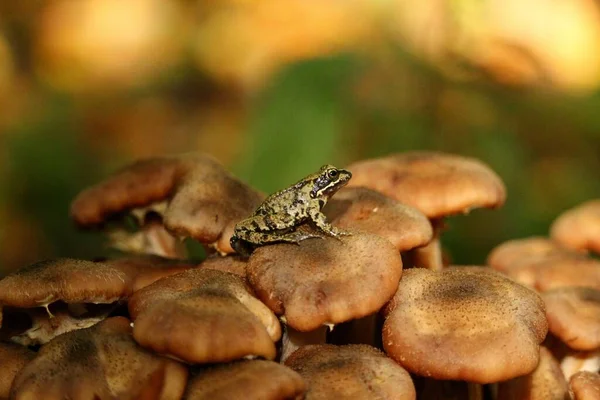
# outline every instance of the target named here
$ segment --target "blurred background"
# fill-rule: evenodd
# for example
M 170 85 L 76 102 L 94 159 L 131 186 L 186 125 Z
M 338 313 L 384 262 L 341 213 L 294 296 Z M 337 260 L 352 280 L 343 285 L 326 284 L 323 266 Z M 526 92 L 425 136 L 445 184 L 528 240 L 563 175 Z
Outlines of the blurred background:
M 41 258 L 60 256 L 95 258 L 106 253 L 101 235 L 76 231 L 68 218 L 69 203 L 80 190 L 138 158 L 196 150 L 211 153 L 246 181 L 267 192 L 286 186 L 327 162 L 341 166 L 359 159 L 416 149 L 435 149 L 477 157 L 497 171 L 508 187 L 508 200 L 504 208 L 452 218 L 443 240 L 454 262 L 482 264 L 490 248 L 507 239 L 546 233 L 551 222 L 561 211 L 600 194 L 600 7 L 595 0 L 260 0 L 223 0 L 218 2 L 194 0 L 56 0 L 52 1 L 0 1 L 0 275 Z

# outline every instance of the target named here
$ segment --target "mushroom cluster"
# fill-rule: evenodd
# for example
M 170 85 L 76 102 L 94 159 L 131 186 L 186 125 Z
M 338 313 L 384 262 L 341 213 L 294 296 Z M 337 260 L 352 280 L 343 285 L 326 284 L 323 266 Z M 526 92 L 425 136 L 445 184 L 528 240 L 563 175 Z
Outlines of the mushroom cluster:
M 436 152 L 410 152 L 348 165 L 354 177 L 349 184 L 317 202 L 322 209 L 310 211 L 345 235 L 325 235 L 311 219 L 300 219 L 285 231 L 298 230 L 299 243 L 278 242 L 256 245 L 248 255 L 235 254 L 230 242 L 237 223 L 252 215 L 266 197 L 231 174 L 209 155 L 190 154 L 139 161 L 80 193 L 71 205 L 71 218 L 81 228 L 106 230 L 111 245 L 127 253 L 120 258 L 95 260 L 53 259 L 26 266 L 0 280 L 0 399 L 270 399 L 561 398 L 570 394 L 585 399 L 599 387 L 597 372 L 600 358 L 600 263 L 581 252 L 598 249 L 598 219 L 595 228 L 573 228 L 574 224 L 594 220 L 572 212 L 575 222 L 563 216 L 557 220 L 550 239 L 537 238 L 503 244 L 491 253 L 487 266 L 447 266 L 441 255 L 440 238 L 443 217 L 481 207 L 500 207 L 506 198 L 503 181 L 485 164 L 471 158 Z M 208 257 L 193 263 L 181 242 L 185 237 L 203 244 Z M 275 216 L 267 214 L 256 227 L 265 236 L 273 229 Z M 585 366 L 569 367 L 576 360 L 597 366 L 591 374 Z M 575 229 L 587 238 L 575 240 L 563 230 Z M 281 213 L 293 205 L 278 204 Z

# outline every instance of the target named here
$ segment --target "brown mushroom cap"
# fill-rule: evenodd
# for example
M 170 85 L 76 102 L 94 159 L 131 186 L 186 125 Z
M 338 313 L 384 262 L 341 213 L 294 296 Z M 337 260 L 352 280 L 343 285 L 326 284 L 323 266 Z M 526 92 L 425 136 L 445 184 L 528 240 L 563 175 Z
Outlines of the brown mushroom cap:
M 353 179 L 349 182 L 349 186 L 364 186 L 378 191 L 401 202 L 415 207 L 420 210 L 429 218 L 438 218 L 449 215 L 467 212 L 471 209 L 481 207 L 492 208 L 502 206 L 506 197 L 504 184 L 497 174 L 481 161 L 471 158 L 445 153 L 421 151 L 396 154 L 381 158 L 356 162 L 347 167 L 353 173 Z
M 536 369 L 530 374 L 505 381 L 499 383 L 497 400 L 532 399 L 568 399 L 568 385 L 558 363 L 549 350 L 542 346 L 540 349 L 540 360 Z
M 12 343 L 6 343 L 0 342 L 0 398 L 4 399 L 8 398 L 11 386 L 15 376 L 25 365 L 35 357 L 36 353 L 23 346 Z
M 180 399 L 184 391 L 188 373 L 186 368 L 178 362 L 149 353 L 136 344 L 131 336 L 130 321 L 122 317 L 114 317 L 106 320 L 90 328 L 70 332 L 56 338 L 41 348 L 36 358 L 25 366 L 16 376 L 11 391 L 11 398 L 18 400 L 49 400 L 69 398 L 78 399 L 90 399 L 94 398 L 109 399 L 140 399 L 150 395 L 157 399 Z
M 573 394 L 573 400 L 595 400 L 600 399 L 600 375 L 596 372 L 581 371 L 572 376 L 569 382 L 569 385 Z
M 223 271 L 233 273 L 242 277 L 246 277 L 246 270 L 247 260 L 237 255 L 231 255 L 225 256 L 213 255 L 205 259 L 198 267 Z
M 539 238 L 524 239 L 508 241 L 496 247 L 489 255 L 488 262 L 492 267 L 504 273 L 516 281 L 540 291 L 544 291 L 559 287 L 576 286 L 589 287 L 600 289 L 600 261 L 587 257 L 583 255 L 560 247 L 547 239 Z
M 219 364 L 200 370 L 198 374 L 191 379 L 188 385 L 185 396 L 185 400 L 209 400 L 254 399 L 268 400 L 295 399 L 306 391 L 306 385 L 301 376 L 292 370 L 275 362 L 263 360 L 247 360 L 223 364 Z
M 413 207 L 398 202 L 373 190 L 366 188 L 341 188 L 323 209 L 332 224 L 343 230 L 359 231 L 376 234 L 390 240 L 400 252 L 427 244 L 432 239 L 433 231 L 430 222 L 420 211 Z
M 488 269 L 477 267 L 456 267 L 437 272 L 419 268 L 406 270 L 397 292 L 385 310 L 386 318 L 383 330 L 384 351 L 412 373 L 437 379 L 461 380 L 480 383 L 497 382 L 529 373 L 535 369 L 539 358 L 539 344 L 546 335 L 547 325 L 543 300 L 536 293 Z
M 564 287 L 547 291 L 542 294 L 546 306 L 549 329 L 554 335 L 558 337 L 570 347 L 577 350 L 593 350 L 600 347 L 600 290 L 580 287 Z
M 500 244 L 493 249 L 488 256 L 487 264 L 499 271 L 506 271 L 541 259 L 545 259 L 551 256 L 561 255 L 565 253 L 564 249 L 560 247 L 557 243 L 547 238 L 535 236 L 526 238 L 510 240 Z
M 134 290 L 163 277 L 193 267 L 188 262 L 176 261 L 169 261 L 159 257 L 150 256 L 146 257 L 134 257 L 101 262 L 96 262 L 64 258 L 38 262 L 15 271 L 0 281 L 0 304 L 22 308 L 41 307 L 58 300 L 68 303 L 111 303 L 129 296 Z
M 103 182 L 81 192 L 73 202 L 71 208 L 71 216 L 77 224 L 83 227 L 93 227 L 101 224 L 114 215 L 130 212 L 134 209 L 149 207 L 157 203 L 168 202 L 163 217 L 165 227 L 180 237 L 191 237 L 203 243 L 214 244 L 220 252 L 233 252 L 229 244 L 229 240 L 236 222 L 250 214 L 261 202 L 263 195 L 243 183 L 227 171 L 214 159 L 207 155 L 188 154 L 177 157 L 166 157 L 144 160 L 136 163 L 119 171 Z
M 232 273 L 208 269 L 200 268 L 181 273 L 161 280 L 135 293 L 128 303 L 130 313 L 134 320 L 134 337 L 138 343 L 159 353 L 168 354 L 193 363 L 224 362 L 255 354 L 272 360 L 276 354 L 274 343 L 281 335 L 279 322 L 270 310 L 254 297 L 242 278 Z
M 250 256 L 247 267 L 248 279 L 255 290 L 259 299 L 278 315 L 283 315 L 288 325 L 299 331 L 311 331 L 325 324 L 334 324 L 361 317 L 376 312 L 386 303 L 396 290 L 402 273 L 402 262 L 397 250 L 387 239 L 371 234 L 357 233 L 340 239 L 328 237 L 304 240 L 298 244 L 278 244 L 260 247 Z
M 326 345 L 308 345 L 297 350 L 286 360 L 285 364 L 299 373 L 308 382 L 308 390 L 305 400 L 326 399 L 395 399 L 399 400 L 416 398 L 415 388 L 408 372 L 380 351 L 373 347 L 365 345 L 348 345 L 344 346 Z
M 590 250 L 600 254 L 600 199 L 594 199 L 586 202 L 561 214 L 553 223 L 550 230 L 551 237 L 562 245 L 575 250 Z

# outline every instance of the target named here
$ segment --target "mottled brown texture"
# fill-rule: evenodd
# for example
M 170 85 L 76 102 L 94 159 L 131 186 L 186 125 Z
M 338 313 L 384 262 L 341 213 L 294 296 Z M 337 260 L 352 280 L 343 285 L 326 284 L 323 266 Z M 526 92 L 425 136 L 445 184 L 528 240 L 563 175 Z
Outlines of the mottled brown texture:
M 570 347 L 577 350 L 592 350 L 600 348 L 600 290 L 580 287 L 563 287 L 544 292 L 541 297 L 545 300 L 549 331 L 558 337 Z
M 365 345 L 347 345 L 343 346 L 327 345 L 308 345 L 297 350 L 286 360 L 285 364 L 296 371 L 306 380 L 308 387 L 305 400 L 336 399 L 368 400 L 375 399 L 404 400 L 415 399 L 416 395 L 414 385 L 408 372 L 380 351 L 373 347 Z
M 168 354 L 193 363 L 226 362 L 254 354 L 271 360 L 276 356 L 274 343 L 281 335 L 279 322 L 270 310 L 254 297 L 242 277 L 232 273 L 202 268 L 197 268 L 163 279 L 135 293 L 128 303 L 130 314 L 134 320 L 134 337 L 138 343 L 159 353 Z
M 600 199 L 595 199 L 583 203 L 561 214 L 553 223 L 550 230 L 551 237 L 564 246 L 576 250 L 589 250 L 600 254 Z
M 508 241 L 494 248 L 488 258 L 489 266 L 508 275 L 511 279 L 540 291 L 544 291 L 559 287 L 578 286 L 600 289 L 600 261 L 570 250 L 565 249 L 544 238 L 535 237 L 531 238 Z
M 0 399 L 8 399 L 11 386 L 14 379 L 18 372 L 30 361 L 35 357 L 36 353 L 23 346 L 13 343 L 6 343 L 0 342 Z
M 278 244 L 261 247 L 255 250 L 248 262 L 247 269 L 248 279 L 255 290 L 259 299 L 278 315 L 282 315 L 288 325 L 299 331 L 310 331 L 324 324 L 335 324 L 368 315 L 377 311 L 389 300 L 397 288 L 402 272 L 402 262 L 398 251 L 389 241 L 376 235 L 360 233 L 338 239 L 329 237 L 304 240 L 298 244 Z
M 405 271 L 397 292 L 385 310 L 386 319 L 383 329 L 383 343 L 385 351 L 408 370 L 416 374 L 437 379 L 464 380 L 471 382 L 486 383 L 504 380 L 529 373 L 535 369 L 539 356 L 539 344 L 545 337 L 547 330 L 544 303 L 538 294 L 489 269 L 478 267 L 451 267 L 439 272 L 418 268 Z
M 157 203 L 168 202 L 163 216 L 164 226 L 178 237 L 191 237 L 203 243 L 214 245 L 221 252 L 233 252 L 229 244 L 229 240 L 236 222 L 252 213 L 264 196 L 235 177 L 213 158 L 203 154 L 186 154 L 181 156 L 155 158 L 140 161 L 119 171 L 104 181 L 81 192 L 73 202 L 71 208 L 71 216 L 77 224 L 83 227 L 93 227 L 101 224 L 114 215 L 132 212 L 138 208 L 147 208 Z
M 299 398 L 306 391 L 306 385 L 300 375 L 289 368 L 271 361 L 261 360 L 250 360 L 216 365 L 200 370 L 190 381 L 184 399 L 189 400 L 275 400 L 294 399 Z
M 354 175 L 348 186 L 364 186 L 378 191 L 401 202 L 415 207 L 421 211 L 429 218 L 437 218 L 453 214 L 465 213 L 472 209 L 481 207 L 492 208 L 502 206 L 506 196 L 504 183 L 490 167 L 478 160 L 462 156 L 444 153 L 420 151 L 395 154 L 386 157 L 356 162 L 347 167 Z
M 536 369 L 530 374 L 515 378 L 499 383 L 497 400 L 569 400 L 569 390 L 567 382 L 556 359 L 552 355 L 545 347 L 540 347 L 540 360 Z
M 0 281 L 0 304 L 15 307 L 24 308 L 45 306 L 55 301 L 61 300 L 66 303 L 110 303 L 127 297 L 134 291 L 160 278 L 193 267 L 189 262 L 165 259 L 153 256 L 142 256 L 95 262 L 68 258 L 43 261 L 22 268 L 12 273 Z
M 323 210 L 332 224 L 342 230 L 359 231 L 375 234 L 384 237 L 394 244 L 399 251 L 403 251 L 422 246 L 426 244 L 432 239 L 433 233 L 431 225 L 427 217 L 415 208 L 396 201 L 373 190 L 365 188 L 343 188 L 329 202 Z
M 569 382 L 569 385 L 573 394 L 573 400 L 596 400 L 600 399 L 600 375 L 596 372 L 581 371 L 572 376 Z
M 90 328 L 70 332 L 56 338 L 41 348 L 36 358 L 25 366 L 16 376 L 11 392 L 11 400 L 61 400 L 67 398 L 75 400 L 96 398 L 103 399 L 152 399 L 171 400 L 180 399 L 184 391 L 188 373 L 187 368 L 176 361 L 149 353 L 136 344 L 131 335 L 130 321 L 122 317 L 115 317 L 106 320 Z

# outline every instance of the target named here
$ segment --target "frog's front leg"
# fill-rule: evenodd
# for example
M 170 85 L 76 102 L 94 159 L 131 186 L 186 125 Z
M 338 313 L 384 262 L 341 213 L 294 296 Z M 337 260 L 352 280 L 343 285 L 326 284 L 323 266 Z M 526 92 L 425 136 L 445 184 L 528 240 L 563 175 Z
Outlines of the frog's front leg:
M 318 210 L 312 210 L 308 213 L 310 218 L 319 229 L 328 235 L 333 237 L 344 236 L 348 236 L 352 234 L 349 232 L 343 231 L 333 226 L 327 222 L 326 217 L 323 213 Z

